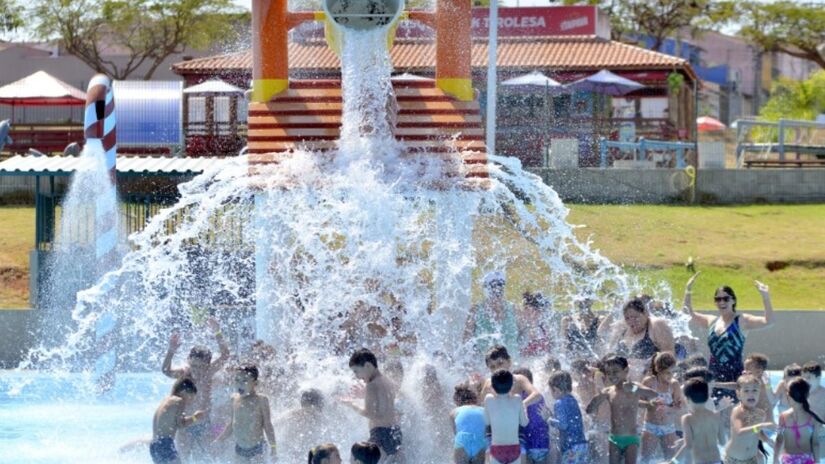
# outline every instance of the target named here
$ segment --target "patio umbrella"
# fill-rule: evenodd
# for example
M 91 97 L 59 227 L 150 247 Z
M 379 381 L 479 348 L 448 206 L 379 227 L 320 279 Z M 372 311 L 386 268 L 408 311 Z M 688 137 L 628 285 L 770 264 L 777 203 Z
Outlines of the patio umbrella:
M 714 118 L 708 116 L 698 117 L 696 121 L 697 123 L 697 130 L 700 132 L 707 132 L 722 131 L 726 129 L 726 125 Z
M 591 92 L 613 96 L 622 96 L 645 87 L 644 85 L 617 75 L 607 70 L 602 70 L 597 73 L 571 83 L 567 87 L 573 90 Z
M 532 71 L 530 73 L 503 81 L 500 85 L 513 86 L 537 86 L 553 88 L 563 87 L 560 83 L 538 71 Z

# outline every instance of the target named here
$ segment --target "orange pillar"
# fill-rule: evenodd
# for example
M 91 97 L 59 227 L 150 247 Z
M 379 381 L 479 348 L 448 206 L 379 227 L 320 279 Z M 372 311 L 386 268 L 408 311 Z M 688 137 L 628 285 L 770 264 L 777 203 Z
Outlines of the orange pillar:
M 471 76 L 471 54 L 472 44 L 471 33 L 472 11 L 471 0 L 438 0 L 435 17 L 436 37 L 436 85 L 442 90 L 460 100 L 469 101 L 474 99 Z
M 268 102 L 274 96 L 288 88 L 288 0 L 252 0 L 252 51 L 253 55 L 252 94 L 251 101 L 256 102 Z

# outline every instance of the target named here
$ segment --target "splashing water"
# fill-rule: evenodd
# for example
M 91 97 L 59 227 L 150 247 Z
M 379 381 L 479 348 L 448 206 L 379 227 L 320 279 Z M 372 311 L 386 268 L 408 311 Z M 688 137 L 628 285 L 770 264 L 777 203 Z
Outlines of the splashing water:
M 411 373 L 401 384 L 399 406 L 404 415 L 406 452 L 410 463 L 441 463 L 449 461 L 451 431 L 421 426 L 436 415 L 445 416 L 450 404 L 448 392 L 483 360 L 463 334 L 470 307 L 482 296 L 480 277 L 493 270 L 508 272 L 508 297 L 529 290 L 542 290 L 551 302 L 544 313 L 520 315 L 546 327 L 557 327 L 558 319 L 580 297 L 594 298 L 610 310 L 638 288 L 638 284 L 573 234 L 573 227 L 565 221 L 568 211 L 555 192 L 513 158 L 491 157 L 489 186 L 469 189 L 464 179 L 443 174 L 463 169 L 460 163 L 427 153 L 409 154 L 393 136 L 387 109 L 392 104 L 391 67 L 381 31 L 347 31 L 342 50 L 344 112 L 339 149 L 325 154 L 299 150 L 277 163 L 251 174 L 245 155 L 217 166 L 180 187 L 180 202 L 156 215 L 144 230 L 130 237 L 131 252 L 124 256 L 120 267 L 77 295 L 77 304 L 71 314 L 74 330 L 60 343 L 47 343 L 32 352 L 23 368 L 47 366 L 68 371 L 84 369 L 94 348 L 94 324 L 104 309 L 118 318 L 118 367 L 120 371 L 157 371 L 171 331 L 184 333 L 184 346 L 214 343 L 202 327 L 206 314 L 217 314 L 224 325 L 243 335 L 234 341 L 233 352 L 246 356 L 252 338 L 262 339 L 276 348 L 263 367 L 262 391 L 272 396 L 273 410 L 282 412 L 295 404 L 299 389 L 314 387 L 325 393 L 327 408 L 316 424 L 277 421 L 283 462 L 302 462 L 308 447 L 328 440 L 342 445 L 366 439 L 366 423 L 330 399 L 346 394 L 354 382 L 346 361 L 351 350 L 365 345 L 380 354 L 380 364 L 402 358 Z M 217 412 L 228 397 L 229 379 L 220 377 L 213 391 Z

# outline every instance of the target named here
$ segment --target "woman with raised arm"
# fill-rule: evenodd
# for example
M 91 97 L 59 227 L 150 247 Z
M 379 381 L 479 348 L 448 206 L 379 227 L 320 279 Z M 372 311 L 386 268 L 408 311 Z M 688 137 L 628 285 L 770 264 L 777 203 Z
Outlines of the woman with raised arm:
M 769 327 L 774 321 L 774 313 L 769 292 L 769 287 L 761 282 L 755 281 L 755 285 L 762 297 L 765 315 L 761 316 L 737 313 L 737 298 L 733 289 L 727 286 L 718 287 L 713 298 L 719 314 L 704 314 L 694 311 L 692 304 L 692 287 L 699 273 L 695 273 L 687 283 L 684 298 L 684 307 L 693 322 L 703 329 L 709 330 L 708 343 L 710 354 L 709 369 L 716 382 L 735 382 L 744 370 L 744 349 L 747 331 Z M 735 390 L 716 388 L 713 397 L 728 396 L 736 400 Z

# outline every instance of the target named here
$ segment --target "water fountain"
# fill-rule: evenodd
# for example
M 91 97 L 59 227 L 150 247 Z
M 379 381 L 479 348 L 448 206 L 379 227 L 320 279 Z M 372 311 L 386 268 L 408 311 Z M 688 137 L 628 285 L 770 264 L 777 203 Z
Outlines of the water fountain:
M 21 450 L 25 462 L 62 462 L 59 456 L 82 456 L 86 462 L 146 462 L 146 451 L 117 456 L 115 449 L 138 431 L 149 431 L 151 408 L 170 383 L 156 375 L 170 332 L 183 332 L 185 345 L 214 343 L 202 326 L 206 314 L 218 315 L 233 337 L 233 352 L 243 360 L 256 337 L 276 347 L 273 357 L 262 366 L 277 414 L 295 404 L 298 390 L 313 386 L 327 397 L 326 423 L 306 428 L 282 441 L 283 462 L 301 462 L 308 445 L 315 439 L 346 444 L 365 438 L 365 422 L 332 403 L 354 383 L 345 360 L 352 349 L 366 345 L 380 354 L 381 363 L 399 359 L 412 372 L 402 384 L 404 417 L 413 425 L 425 420 L 420 380 L 425 365 L 435 365 L 445 391 L 482 363 L 473 338 L 464 337 L 469 308 L 481 298 L 481 277 L 492 270 L 506 273 L 512 282 L 506 295 L 512 300 L 526 290 L 544 292 L 550 302 L 545 313 L 524 316 L 552 330 L 578 297 L 589 296 L 611 310 L 636 289 L 634 281 L 576 237 L 559 196 L 536 176 L 523 171 L 518 160 L 484 155 L 479 111 L 470 86 L 469 43 L 469 2 L 440 0 L 438 16 L 420 17 L 437 26 L 438 64 L 435 83 L 392 82 L 388 48 L 394 22 L 404 14 L 402 1 L 357 3 L 384 6 L 367 14 L 337 0 L 324 2 L 330 35 L 341 56 L 342 82 L 287 80 L 286 27 L 304 16 L 286 11 L 286 0 L 253 1 L 254 75 L 249 128 L 249 153 L 180 185 L 180 202 L 154 216 L 144 230 L 129 237 L 131 249 L 116 268 L 79 294 L 72 315 L 73 331 L 58 344 L 46 344 L 32 352 L 23 368 L 52 367 L 50 379 L 31 374 L 9 391 L 10 398 L 53 399 L 73 421 L 55 426 L 58 435 L 71 426 L 71 445 L 61 438 L 44 438 L 38 425 L 49 420 L 41 409 L 22 413 L 35 419 Z M 426 444 L 446 438 L 415 426 L 404 434 L 412 463 L 444 463 L 449 450 Z M 102 397 L 90 384 L 113 371 L 123 372 Z M 224 404 L 229 393 L 223 379 L 213 391 L 217 403 Z M 43 443 L 62 446 L 58 454 L 37 455 Z M 102 332 L 108 333 L 112 350 L 99 350 Z M 37 389 L 43 381 L 51 391 Z

